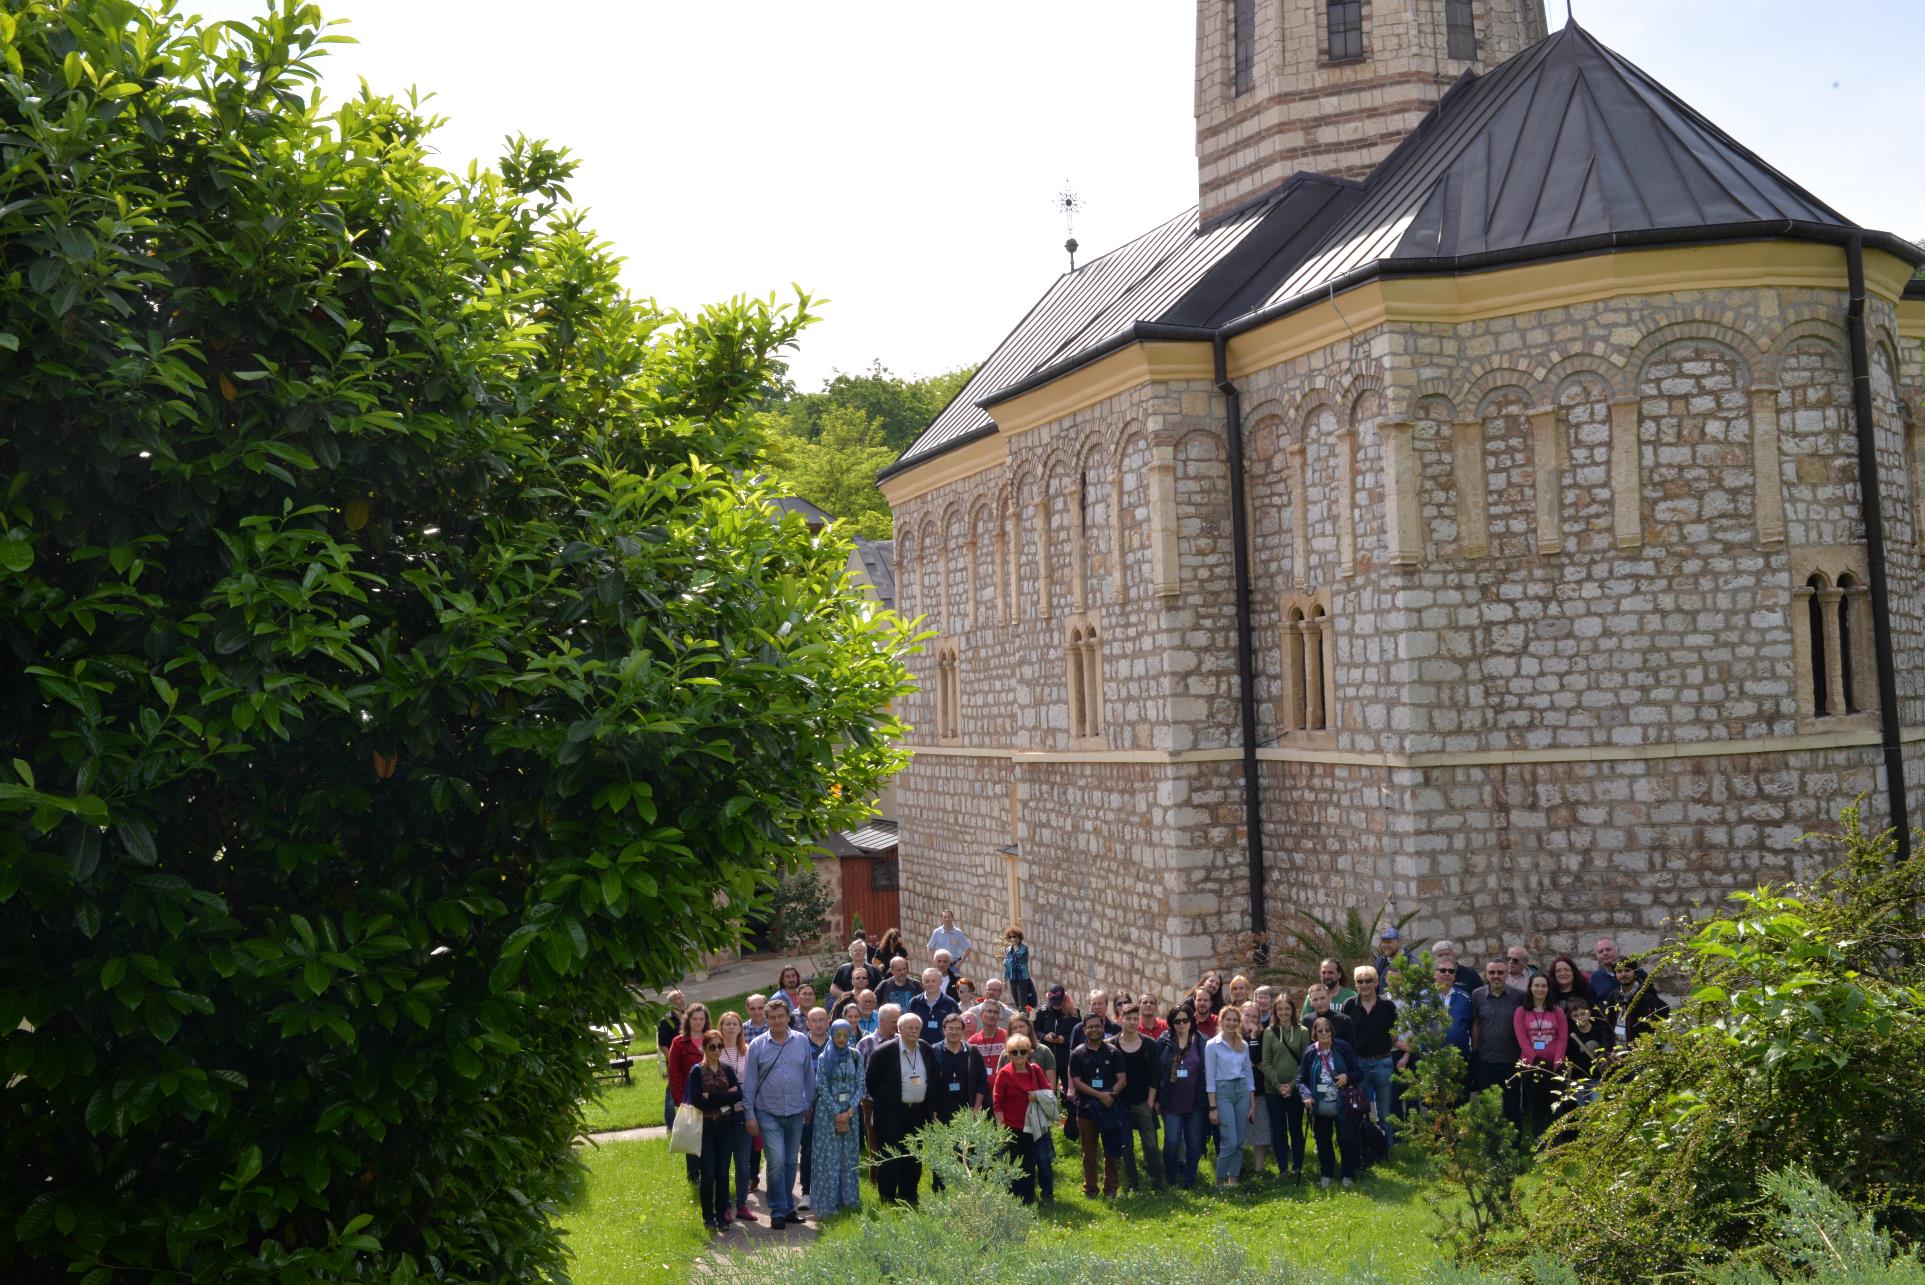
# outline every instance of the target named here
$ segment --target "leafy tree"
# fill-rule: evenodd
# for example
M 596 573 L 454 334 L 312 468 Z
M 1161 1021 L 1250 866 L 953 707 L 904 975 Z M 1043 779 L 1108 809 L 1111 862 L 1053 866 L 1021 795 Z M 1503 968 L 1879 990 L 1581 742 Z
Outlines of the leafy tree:
M 1917 1091 L 1916 1068 L 1925 1062 L 1925 965 L 1920 962 L 1918 906 L 1925 898 L 1925 855 L 1894 864 L 1892 837 L 1865 833 L 1855 806 L 1842 815 L 1839 864 L 1808 884 L 1735 893 L 1729 910 L 1700 924 L 1651 963 L 1685 980 L 1690 995 L 1657 1038 L 1642 1040 L 1603 1085 L 1600 1098 L 1568 1117 L 1572 1135 L 1542 1168 L 1546 1189 L 1586 1192 L 1587 1201 L 1532 1201 L 1518 1224 L 1519 1247 L 1557 1243 L 1587 1281 L 1640 1279 L 1755 1255 L 1767 1242 L 1765 1174 L 1796 1165 L 1879 1222 L 1900 1245 L 1916 1245 L 1925 1230 L 1925 1181 L 1916 1162 L 1917 1139 L 1925 1136 L 1925 1099 Z
M 974 373 L 975 367 L 964 367 L 919 379 L 898 377 L 876 360 L 867 371 L 857 374 L 837 371 L 817 393 L 792 395 L 785 406 L 801 435 L 811 440 L 822 437 L 833 411 L 855 411 L 875 426 L 875 441 L 895 455 L 900 454 L 956 396 Z
M 893 462 L 896 452 L 874 442 L 874 423 L 853 407 L 830 407 L 823 415 L 818 438 L 804 437 L 792 417 L 774 412 L 759 416 L 768 470 L 776 486 L 805 499 L 846 524 L 851 534 L 877 539 L 889 539 L 892 529 L 891 511 L 875 482 L 876 474 Z
M 570 1148 L 598 1046 L 587 1025 L 625 1008 L 627 981 L 660 985 L 723 944 L 808 835 L 853 825 L 897 758 L 886 703 L 903 690 L 904 627 L 844 590 L 846 547 L 781 518 L 754 484 L 749 409 L 766 397 L 809 306 L 740 301 L 685 318 L 625 296 L 612 254 L 565 208 L 572 161 L 544 144 L 513 139 L 497 172 L 444 173 L 430 161 L 430 122 L 411 105 L 365 96 L 325 113 L 310 92 L 326 28 L 315 7 L 286 0 L 258 22 L 209 26 L 119 0 L 15 0 L 0 16 L 0 651 L 0 1215 L 0 1276 L 10 1281 L 541 1280 L 564 1271 L 552 1216 L 576 1169 Z

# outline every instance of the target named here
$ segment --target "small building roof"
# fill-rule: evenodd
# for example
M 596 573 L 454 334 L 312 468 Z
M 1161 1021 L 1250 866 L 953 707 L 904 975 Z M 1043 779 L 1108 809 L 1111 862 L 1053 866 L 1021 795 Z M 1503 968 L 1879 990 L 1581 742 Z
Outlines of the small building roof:
M 898 844 L 898 825 L 894 820 L 878 819 L 853 832 L 841 832 L 840 838 L 863 855 L 874 855 L 896 848 Z
M 893 609 L 895 596 L 895 584 L 893 570 L 893 540 L 876 540 L 858 536 L 854 542 L 870 586 L 884 608 Z
M 1060 277 L 883 478 L 996 430 L 986 408 L 1138 339 L 1201 339 L 1244 328 L 1379 274 L 1461 272 L 1565 254 L 1708 239 L 1834 238 L 1855 226 L 1696 112 L 1675 95 L 1573 22 L 1482 76 L 1467 71 L 1424 120 L 1361 184 L 1301 173 L 1250 203 L 1200 228 L 1194 206 L 1126 245 Z M 1925 253 L 1889 233 L 1869 232 L 1865 242 L 1917 263 Z

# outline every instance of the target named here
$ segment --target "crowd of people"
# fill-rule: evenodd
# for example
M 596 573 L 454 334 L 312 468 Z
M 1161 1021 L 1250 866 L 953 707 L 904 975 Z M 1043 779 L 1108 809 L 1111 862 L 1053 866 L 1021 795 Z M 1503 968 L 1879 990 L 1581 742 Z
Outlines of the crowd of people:
M 1383 928 L 1374 959 L 1351 966 L 1326 958 L 1302 993 L 1211 970 L 1166 1006 L 1155 988 L 1089 991 L 1080 1011 L 1060 983 L 1038 996 L 1022 930 L 1009 928 L 995 975 L 976 983 L 977 948 L 945 910 L 917 969 L 899 929 L 872 943 L 859 934 L 821 997 L 794 967 L 784 968 L 773 990 L 717 1017 L 673 992 L 658 1036 L 667 1072 L 667 1110 L 686 1102 L 703 1114 L 702 1152 L 688 1161 L 708 1228 L 755 1221 L 747 1199 L 767 1173 L 767 1208 L 773 1228 L 859 1206 L 865 1154 L 880 1200 L 916 1204 L 922 1167 L 901 1145 L 927 1123 L 985 1111 L 1004 1124 L 1022 1201 L 1053 1201 L 1057 1130 L 1079 1149 L 1085 1195 L 1195 1187 L 1207 1156 L 1217 1185 L 1230 1187 L 1270 1169 L 1301 1184 L 1311 1142 L 1320 1186 L 1346 1185 L 1396 1144 L 1399 1072 L 1413 1063 L 1419 1017 L 1465 1058 L 1465 1094 L 1499 1088 L 1506 1116 L 1527 1136 L 1542 1135 L 1558 1116 L 1588 1101 L 1605 1066 L 1669 1011 L 1641 967 L 1609 938 L 1595 942 L 1593 971 L 1560 954 L 1541 970 L 1518 944 L 1477 970 L 1446 940 L 1412 952 L 1395 926 Z

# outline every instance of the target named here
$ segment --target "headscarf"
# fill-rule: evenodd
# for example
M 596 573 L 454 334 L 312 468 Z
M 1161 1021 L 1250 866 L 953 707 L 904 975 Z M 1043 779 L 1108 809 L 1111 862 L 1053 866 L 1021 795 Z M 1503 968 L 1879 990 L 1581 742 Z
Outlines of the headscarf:
M 829 1028 L 830 1043 L 822 1050 L 819 1074 L 823 1079 L 837 1072 L 846 1063 L 859 1065 L 859 1053 L 850 1045 L 855 1035 L 855 1029 L 847 1020 L 837 1019 Z M 840 1043 L 835 1039 L 838 1033 L 844 1037 Z

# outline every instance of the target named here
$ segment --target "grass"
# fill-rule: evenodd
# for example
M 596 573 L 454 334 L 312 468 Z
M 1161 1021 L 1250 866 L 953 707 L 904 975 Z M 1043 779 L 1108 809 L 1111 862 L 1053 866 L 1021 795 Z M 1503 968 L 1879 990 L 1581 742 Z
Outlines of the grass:
M 1058 1134 L 1054 1206 L 1042 1211 L 1030 1242 L 1083 1241 L 1092 1236 L 1147 1236 L 1178 1243 L 1203 1243 L 1224 1228 L 1239 1239 L 1252 1258 L 1266 1264 L 1281 1257 L 1297 1264 L 1317 1262 L 1338 1278 L 1352 1265 L 1371 1267 L 1389 1279 L 1406 1279 L 1442 1257 L 1432 1238 L 1441 1227 L 1438 1209 L 1441 1191 L 1418 1158 L 1403 1148 L 1393 1162 L 1378 1165 L 1349 1192 L 1337 1186 L 1325 1191 L 1316 1186 L 1314 1150 L 1304 1187 L 1270 1175 L 1227 1190 L 1215 1188 L 1207 1156 L 1194 1191 L 1120 1196 L 1113 1201 L 1083 1196 L 1080 1151 Z M 822 1229 L 824 1239 L 856 1234 L 857 1218 L 840 1215 Z M 874 1190 L 865 1184 L 865 1209 L 873 1208 Z
M 590 1132 L 664 1125 L 663 1109 L 665 1088 L 665 1074 L 660 1059 L 651 1057 L 645 1060 L 638 1058 L 631 1069 L 632 1083 L 627 1085 L 617 1082 L 605 1083 L 599 1097 L 590 1100 L 585 1106 L 585 1129 Z
M 589 1170 L 583 1189 L 562 1220 L 575 1259 L 573 1278 L 576 1285 L 635 1285 L 639 1282 L 686 1282 L 690 1277 L 693 1260 L 707 1248 L 710 1239 L 702 1224 L 695 1189 L 687 1182 L 684 1157 L 669 1153 L 665 1141 L 650 1140 L 589 1147 L 583 1154 Z

